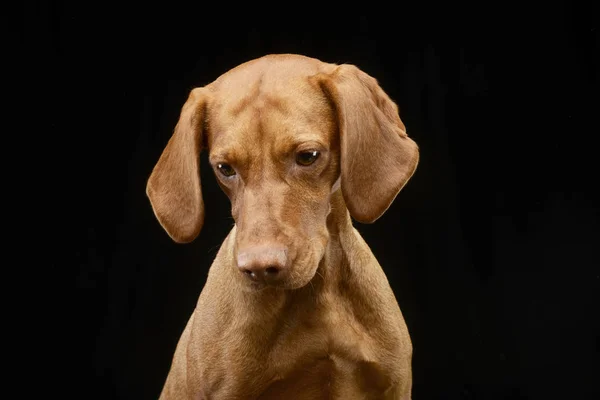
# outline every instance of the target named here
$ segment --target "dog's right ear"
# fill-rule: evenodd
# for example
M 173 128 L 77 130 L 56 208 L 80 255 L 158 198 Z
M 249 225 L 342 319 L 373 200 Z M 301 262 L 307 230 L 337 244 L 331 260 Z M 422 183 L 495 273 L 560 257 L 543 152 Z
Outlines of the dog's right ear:
M 201 230 L 204 219 L 204 206 L 201 189 L 199 158 L 202 144 L 203 131 L 208 97 L 208 90 L 204 88 L 197 88 L 192 91 L 182 109 L 179 120 L 173 134 L 151 174 L 147 183 L 146 191 L 157 219 L 165 230 L 174 241 L 180 243 L 188 243 L 195 239 Z

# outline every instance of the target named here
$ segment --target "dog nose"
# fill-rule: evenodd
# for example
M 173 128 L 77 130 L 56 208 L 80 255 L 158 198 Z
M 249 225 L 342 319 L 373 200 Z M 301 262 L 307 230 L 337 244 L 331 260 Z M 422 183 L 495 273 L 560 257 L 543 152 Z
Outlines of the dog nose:
M 254 246 L 241 249 L 238 251 L 237 260 L 237 266 L 241 272 L 253 281 L 270 284 L 274 284 L 280 282 L 287 274 L 287 251 L 285 247 L 281 246 Z

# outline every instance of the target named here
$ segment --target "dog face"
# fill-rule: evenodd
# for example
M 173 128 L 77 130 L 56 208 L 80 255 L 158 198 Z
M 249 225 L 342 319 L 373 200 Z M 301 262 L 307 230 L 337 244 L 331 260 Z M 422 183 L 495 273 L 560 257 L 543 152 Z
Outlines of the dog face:
M 332 193 L 340 188 L 351 215 L 360 222 L 372 222 L 382 215 L 414 171 L 418 160 L 417 146 L 406 134 L 395 105 L 372 78 L 354 66 L 328 64 L 303 56 L 275 55 L 248 62 L 228 72 L 206 87 L 195 89 L 184 106 L 174 134 L 149 179 L 147 192 L 158 220 L 176 242 L 192 241 L 201 229 L 204 210 L 201 194 L 198 157 L 202 147 L 208 147 L 210 160 L 219 184 L 231 201 L 233 217 L 236 223 L 234 255 L 240 275 L 253 288 L 275 286 L 290 289 L 302 287 L 312 279 L 325 252 L 328 240 L 327 216 L 331 211 L 330 200 Z
M 227 82 L 218 86 L 208 113 L 208 135 L 209 159 L 220 185 L 231 200 L 233 217 L 237 228 L 234 256 L 241 271 L 257 286 L 263 284 L 280 285 L 286 288 L 302 287 L 312 278 L 323 255 L 328 239 L 326 219 L 330 209 L 330 196 L 334 185 L 339 176 L 339 147 L 335 121 L 328 100 L 318 84 L 303 77 L 290 76 L 285 79 L 276 76 L 258 74 L 252 79 L 244 72 L 228 76 Z M 243 91 L 237 89 L 239 85 L 248 85 L 248 89 Z

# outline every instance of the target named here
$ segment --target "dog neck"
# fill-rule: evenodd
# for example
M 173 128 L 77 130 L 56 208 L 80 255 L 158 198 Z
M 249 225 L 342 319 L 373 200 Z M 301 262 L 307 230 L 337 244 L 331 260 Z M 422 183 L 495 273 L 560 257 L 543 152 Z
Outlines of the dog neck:
M 257 352 L 272 348 L 278 337 L 288 330 L 305 324 L 316 326 L 338 320 L 341 315 L 351 316 L 364 326 L 385 327 L 385 336 L 398 327 L 388 327 L 389 313 L 397 310 L 382 309 L 380 305 L 392 302 L 394 298 L 383 272 L 367 245 L 353 227 L 349 212 L 345 205 L 341 190 L 337 190 L 330 196 L 331 210 L 327 218 L 329 240 L 317 270 L 311 281 L 303 287 L 291 290 L 269 287 L 262 290 L 249 290 L 235 264 L 233 254 L 236 231 L 234 227 L 217 256 L 220 260 L 209 274 L 209 280 L 200 298 L 200 302 L 213 303 L 209 308 L 219 312 L 214 316 L 218 321 L 217 325 L 238 331 L 240 335 L 255 344 Z M 230 287 L 223 292 L 222 287 Z
M 344 274 L 344 270 L 350 267 L 349 263 L 350 257 L 342 243 L 347 243 L 352 240 L 354 233 L 354 229 L 352 225 L 352 221 L 344 200 L 341 189 L 338 188 L 331 196 L 330 201 L 331 210 L 327 218 L 327 226 L 329 234 L 329 239 L 324 256 L 319 265 L 316 276 L 312 281 L 317 281 L 321 278 L 326 286 L 331 285 L 338 285 L 341 278 Z

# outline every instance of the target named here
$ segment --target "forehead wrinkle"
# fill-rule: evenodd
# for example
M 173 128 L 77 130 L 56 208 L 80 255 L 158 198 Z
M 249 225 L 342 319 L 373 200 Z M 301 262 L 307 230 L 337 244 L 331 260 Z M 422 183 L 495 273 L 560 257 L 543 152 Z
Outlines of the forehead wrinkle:
M 302 132 L 298 133 L 293 136 L 292 141 L 294 144 L 299 145 L 303 143 L 309 142 L 318 144 L 324 147 L 328 147 L 327 138 L 322 135 L 313 132 Z
M 240 169 L 238 171 L 244 180 L 248 179 L 252 182 L 256 177 L 260 177 L 264 165 L 263 154 L 268 152 L 268 148 L 271 144 L 268 140 L 264 141 L 260 132 L 260 121 L 256 116 L 256 111 L 252 108 L 247 108 L 238 118 L 230 119 L 230 126 L 221 126 L 221 131 L 217 134 L 211 149 L 211 162 L 225 161 Z
M 230 124 L 220 124 L 214 132 L 210 149 L 211 160 L 214 158 L 239 163 L 247 163 L 247 150 L 249 136 L 248 132 L 252 130 L 251 124 L 252 118 L 237 118 L 232 120 Z
M 309 144 L 308 148 L 309 147 L 319 147 L 325 150 L 329 150 L 329 144 L 327 143 L 327 139 L 319 135 L 312 133 L 300 133 L 296 134 L 292 134 L 280 137 L 278 139 L 274 150 L 279 153 L 289 153 L 293 151 L 300 146 L 304 144 Z
M 221 148 L 214 151 L 209 155 L 209 159 L 211 163 L 222 162 L 226 162 L 230 164 L 238 166 L 240 165 L 244 165 L 248 162 L 247 157 L 241 145 L 235 143 L 233 144 L 228 144 L 227 147 Z
M 258 77 L 253 77 L 252 83 L 244 82 L 248 90 L 244 96 L 240 98 L 238 83 L 228 85 L 227 89 L 219 95 L 220 100 L 215 108 L 214 119 L 219 121 L 215 126 L 215 156 L 217 155 L 239 159 L 244 158 L 244 165 L 254 168 L 261 168 L 269 163 L 268 156 L 280 158 L 282 154 L 291 152 L 299 145 L 306 142 L 313 142 L 327 149 L 330 145 L 330 110 L 325 98 L 313 92 L 311 87 L 294 79 L 281 81 L 262 74 Z M 231 103 L 231 97 L 238 99 Z M 223 152 L 217 149 L 222 146 Z

